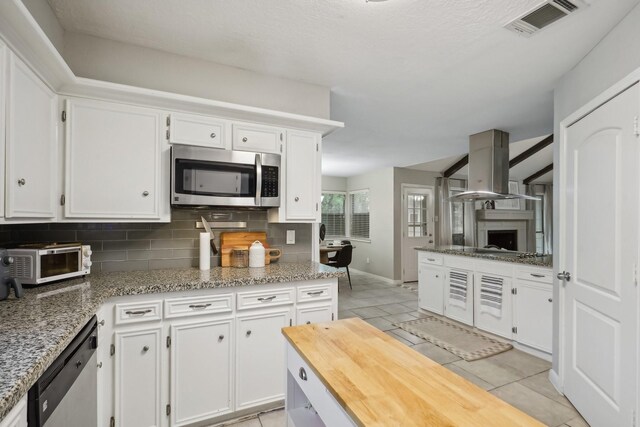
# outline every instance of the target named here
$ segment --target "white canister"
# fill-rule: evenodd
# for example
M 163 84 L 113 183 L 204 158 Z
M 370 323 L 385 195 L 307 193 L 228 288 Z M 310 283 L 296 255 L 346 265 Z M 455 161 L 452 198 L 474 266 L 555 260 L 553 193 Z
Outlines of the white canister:
M 249 267 L 265 267 L 265 249 L 260 241 L 256 240 L 252 244 L 249 249 Z

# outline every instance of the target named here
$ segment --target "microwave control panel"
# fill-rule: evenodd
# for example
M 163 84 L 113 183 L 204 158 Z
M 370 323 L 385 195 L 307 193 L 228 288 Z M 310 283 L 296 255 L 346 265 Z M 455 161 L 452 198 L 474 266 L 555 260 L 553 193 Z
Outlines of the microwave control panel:
M 274 166 L 262 166 L 262 180 L 261 197 L 279 197 L 279 168 Z

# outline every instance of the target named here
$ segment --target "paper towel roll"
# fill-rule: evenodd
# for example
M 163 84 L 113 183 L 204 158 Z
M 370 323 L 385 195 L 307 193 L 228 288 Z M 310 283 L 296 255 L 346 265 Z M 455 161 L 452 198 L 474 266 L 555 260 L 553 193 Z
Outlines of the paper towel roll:
M 210 270 L 210 260 L 211 262 L 210 251 L 211 251 L 210 244 L 211 234 L 207 232 L 200 233 L 199 246 L 199 262 L 200 270 Z

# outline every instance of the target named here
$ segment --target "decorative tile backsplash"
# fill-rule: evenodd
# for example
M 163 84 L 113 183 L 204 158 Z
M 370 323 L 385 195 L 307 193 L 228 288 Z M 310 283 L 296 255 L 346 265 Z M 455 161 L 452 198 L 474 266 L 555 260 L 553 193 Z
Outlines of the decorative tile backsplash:
M 0 247 L 13 243 L 76 241 L 91 245 L 93 253 L 92 258 L 92 272 L 105 271 L 123 271 L 189 267 L 198 267 L 198 259 L 199 233 L 205 230 L 195 228 L 195 223 L 202 216 L 211 221 L 247 221 L 247 228 L 230 230 L 214 229 L 216 245 L 219 249 L 219 233 L 226 231 L 267 231 L 267 243 L 273 248 L 281 248 L 283 255 L 277 262 L 302 262 L 311 260 L 311 224 L 268 224 L 266 211 L 254 210 L 210 210 L 172 209 L 172 222 L 163 224 L 153 223 L 68 223 L 0 225 Z M 296 230 L 296 245 L 286 245 L 286 230 Z M 218 266 L 220 262 L 219 256 L 213 256 L 211 266 Z

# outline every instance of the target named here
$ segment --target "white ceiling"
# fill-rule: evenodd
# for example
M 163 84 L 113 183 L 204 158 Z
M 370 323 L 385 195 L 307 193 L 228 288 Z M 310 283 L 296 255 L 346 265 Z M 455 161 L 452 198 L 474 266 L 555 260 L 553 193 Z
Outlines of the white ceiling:
M 108 0 L 49 0 L 64 29 L 209 60 L 224 64 L 326 86 L 332 88 L 332 118 L 346 122 L 346 128 L 324 139 L 323 174 L 349 176 L 379 167 L 409 165 L 467 152 L 467 135 L 494 128 L 509 132 L 514 141 L 551 133 L 553 124 L 552 90 L 557 79 L 571 69 L 639 0 L 589 0 L 593 5 L 552 25 L 528 40 L 502 28 L 504 24 L 539 4 L 542 0 L 391 0 L 381 3 L 362 0 Z
M 521 181 L 531 176 L 535 173 L 541 170 L 553 162 L 553 143 L 544 148 L 510 169 L 509 174 L 511 180 L 516 180 Z M 442 173 L 458 161 L 462 157 L 458 155 L 410 166 L 408 167 L 412 169 Z M 512 159 L 533 146 L 549 135 L 515 142 L 512 142 L 509 147 L 509 158 Z M 535 183 L 549 183 L 553 182 L 553 173 L 549 172 L 533 181 Z M 468 166 L 465 166 L 453 175 L 457 178 L 466 178 L 468 175 Z

